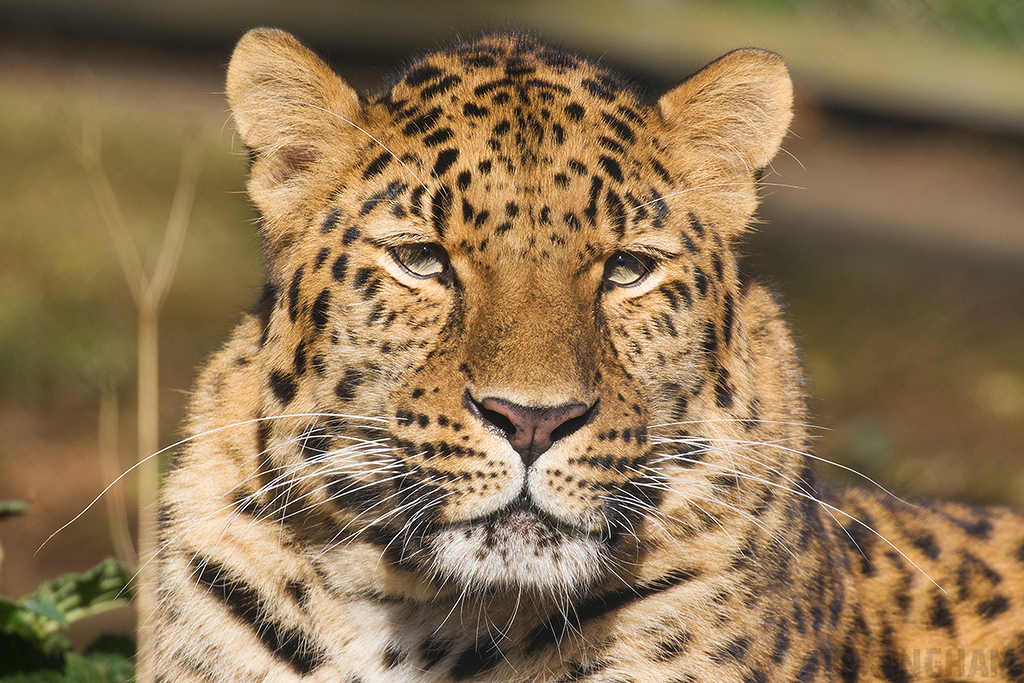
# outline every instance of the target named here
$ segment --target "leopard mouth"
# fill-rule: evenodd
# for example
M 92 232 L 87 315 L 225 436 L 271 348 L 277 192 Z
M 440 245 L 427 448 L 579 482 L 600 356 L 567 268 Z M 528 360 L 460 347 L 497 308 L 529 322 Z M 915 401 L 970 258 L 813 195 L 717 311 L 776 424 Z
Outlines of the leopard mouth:
M 564 594 L 580 591 L 593 583 L 604 572 L 609 554 L 608 539 L 564 524 L 544 513 L 524 495 L 510 505 L 483 518 L 462 522 L 438 530 L 429 543 L 434 571 L 442 581 L 454 581 L 468 588 L 490 591 L 498 589 Z

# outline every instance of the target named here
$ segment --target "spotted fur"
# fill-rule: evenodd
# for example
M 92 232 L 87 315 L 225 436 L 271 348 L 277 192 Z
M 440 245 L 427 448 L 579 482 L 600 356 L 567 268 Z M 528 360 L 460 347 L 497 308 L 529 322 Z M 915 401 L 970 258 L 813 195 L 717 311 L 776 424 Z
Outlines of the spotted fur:
M 802 373 L 780 309 L 761 283 L 740 276 L 736 248 L 755 210 L 757 179 L 782 142 L 790 117 L 791 88 L 786 69 L 775 55 L 754 49 L 729 53 L 650 105 L 614 75 L 591 63 L 517 35 L 490 36 L 421 58 L 381 94 L 363 99 L 287 33 L 257 29 L 241 39 L 228 72 L 228 93 L 240 137 L 252 152 L 250 194 L 260 213 L 270 272 L 261 299 L 203 371 L 191 402 L 187 442 L 174 459 L 162 496 L 155 658 L 160 681 L 496 681 L 641 683 L 974 680 L 1024 681 L 1024 523 L 1016 513 L 950 504 L 908 504 L 880 492 L 827 489 L 811 471 Z

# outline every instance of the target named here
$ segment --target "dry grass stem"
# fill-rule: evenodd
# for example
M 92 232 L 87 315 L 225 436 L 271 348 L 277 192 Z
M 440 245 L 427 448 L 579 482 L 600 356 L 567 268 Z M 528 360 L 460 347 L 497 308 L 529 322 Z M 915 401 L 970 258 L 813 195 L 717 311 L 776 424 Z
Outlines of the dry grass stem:
M 109 382 L 102 387 L 99 416 L 99 447 L 102 475 L 105 481 L 115 482 L 122 472 L 118 451 L 119 413 L 118 397 L 113 382 Z M 124 489 L 118 482 L 110 490 L 105 498 L 108 514 L 110 531 L 117 559 L 124 567 L 134 567 L 137 562 L 137 555 L 128 526 Z
M 172 283 L 186 232 L 199 175 L 200 145 L 197 137 L 184 153 L 177 187 L 153 274 L 147 276 L 112 187 L 102 165 L 99 131 L 94 127 L 84 132 L 80 155 L 90 183 L 112 237 L 128 285 L 138 308 L 138 454 L 139 462 L 137 478 L 139 525 L 135 605 L 136 609 L 138 653 L 136 667 L 136 680 L 145 683 L 153 681 L 151 617 L 155 604 L 152 575 L 152 561 L 157 551 L 157 496 L 159 484 L 159 458 L 149 457 L 159 450 L 159 344 L 158 323 L 159 311 Z

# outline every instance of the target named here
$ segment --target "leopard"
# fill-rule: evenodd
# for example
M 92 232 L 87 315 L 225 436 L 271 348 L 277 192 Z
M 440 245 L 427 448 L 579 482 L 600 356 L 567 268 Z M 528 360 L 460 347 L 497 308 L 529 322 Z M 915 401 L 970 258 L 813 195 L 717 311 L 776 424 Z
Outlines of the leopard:
M 170 459 L 160 498 L 151 656 L 155 681 L 703 683 L 987 681 L 1024 682 L 1024 517 L 1008 509 L 900 498 L 877 486 L 831 487 L 817 476 L 807 384 L 786 313 L 766 284 L 743 265 L 743 240 L 754 224 L 765 175 L 789 130 L 794 101 L 790 72 L 777 54 L 752 47 L 727 53 L 654 100 L 602 64 L 515 32 L 486 34 L 416 58 L 376 94 L 359 94 L 298 39 L 274 28 L 245 33 L 229 61 L 226 91 L 238 136 L 250 156 L 248 196 L 255 207 L 268 265 L 262 295 L 202 370 L 190 399 L 183 444 Z

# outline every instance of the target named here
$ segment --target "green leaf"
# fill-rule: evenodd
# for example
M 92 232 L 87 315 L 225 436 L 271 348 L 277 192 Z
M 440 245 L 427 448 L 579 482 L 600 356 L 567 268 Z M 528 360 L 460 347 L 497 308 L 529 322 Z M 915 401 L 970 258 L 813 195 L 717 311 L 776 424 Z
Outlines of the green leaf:
M 9 500 L 0 501 L 0 520 L 5 518 L 23 514 L 27 509 L 27 505 L 21 501 Z
M 68 574 L 42 583 L 38 589 L 24 600 L 25 604 L 35 601 L 52 603 L 63 616 L 65 625 L 87 616 L 126 604 L 130 601 L 131 593 L 129 586 L 131 575 L 112 558 L 107 558 L 86 572 Z M 52 619 L 52 615 L 46 614 L 47 618 Z
M 60 608 L 51 600 L 45 598 L 27 598 L 22 603 L 22 607 L 44 618 L 56 623 L 60 628 L 66 628 L 69 624 Z
M 134 680 L 132 661 L 119 655 L 107 653 L 94 653 L 90 655 L 78 655 L 73 653 L 68 655 L 65 672 L 67 683 L 122 683 Z
M 67 683 L 67 679 L 62 672 L 55 670 L 43 670 L 30 673 L 20 673 L 8 675 L 0 675 L 0 683 Z

